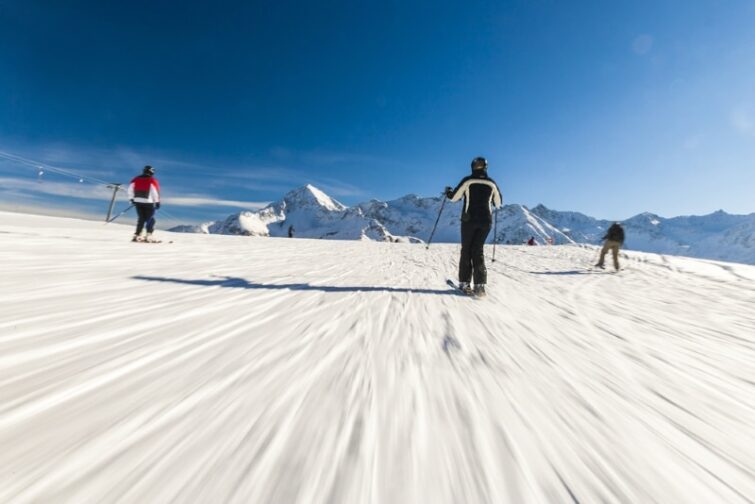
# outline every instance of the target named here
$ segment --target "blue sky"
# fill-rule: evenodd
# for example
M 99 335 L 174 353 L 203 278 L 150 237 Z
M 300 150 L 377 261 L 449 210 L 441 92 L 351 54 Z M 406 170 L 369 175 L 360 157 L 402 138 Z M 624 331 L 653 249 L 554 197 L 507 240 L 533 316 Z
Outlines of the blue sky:
M 147 162 L 157 168 L 170 214 L 178 220 L 206 220 L 279 198 L 288 189 L 311 182 L 348 205 L 371 198 L 390 199 L 409 193 L 432 195 L 466 175 L 471 158 L 485 155 L 507 201 L 578 211 L 605 218 L 624 218 L 646 210 L 666 216 L 707 213 L 721 208 L 734 213 L 755 212 L 755 2 L 714 0 L 606 2 L 598 1 L 564 2 L 537 0 L 510 2 L 117 2 L 0 1 L 0 153 L 32 160 L 24 163 L 0 157 L 0 208 L 39 209 L 75 214 L 104 214 L 105 189 L 48 171 L 38 178 L 37 160 L 100 180 L 127 181 Z

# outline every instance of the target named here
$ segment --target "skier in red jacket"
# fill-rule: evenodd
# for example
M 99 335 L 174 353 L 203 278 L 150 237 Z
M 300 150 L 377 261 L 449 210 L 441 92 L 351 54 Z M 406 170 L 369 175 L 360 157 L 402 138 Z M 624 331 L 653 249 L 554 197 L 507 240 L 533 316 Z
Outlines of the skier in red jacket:
M 155 211 L 160 208 L 160 188 L 158 180 L 154 177 L 155 171 L 151 166 L 148 165 L 143 168 L 143 173 L 132 180 L 128 188 L 128 196 L 131 202 L 136 208 L 138 215 L 138 220 L 135 234 L 132 241 L 136 242 L 139 241 L 154 242 L 152 235 L 156 221 L 155 218 Z M 145 226 L 147 233 L 145 238 L 140 237 Z

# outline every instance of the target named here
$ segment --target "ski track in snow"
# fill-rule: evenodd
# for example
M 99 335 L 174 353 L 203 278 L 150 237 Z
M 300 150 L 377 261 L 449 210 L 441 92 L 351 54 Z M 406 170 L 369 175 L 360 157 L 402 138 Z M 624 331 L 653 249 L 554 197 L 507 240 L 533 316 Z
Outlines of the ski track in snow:
M 0 212 L 0 502 L 490 503 L 567 502 L 753 502 L 755 491 L 755 267 L 638 253 L 622 254 L 623 271 L 591 271 L 597 252 L 593 247 L 499 247 L 489 267 L 489 297 L 479 301 L 456 295 L 444 282 L 455 275 L 458 246 L 400 244 L 161 234 L 175 243 L 130 244 L 130 227 Z

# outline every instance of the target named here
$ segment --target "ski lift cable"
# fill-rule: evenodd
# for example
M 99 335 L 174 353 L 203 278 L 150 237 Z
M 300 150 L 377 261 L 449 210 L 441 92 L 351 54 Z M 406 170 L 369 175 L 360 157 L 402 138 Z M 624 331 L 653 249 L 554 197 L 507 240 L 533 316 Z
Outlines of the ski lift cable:
M 111 183 L 88 175 L 84 175 L 70 170 L 61 168 L 42 162 L 37 161 L 2 151 L 0 151 L 0 158 L 21 164 L 23 164 L 38 170 L 40 178 L 44 173 L 46 171 L 79 180 L 79 182 L 86 181 L 100 185 L 107 186 L 112 185 Z M 120 191 L 125 189 L 119 188 Z
M 0 151 L 0 157 L 22 164 L 28 165 L 38 169 L 45 170 L 65 175 L 82 177 L 80 175 L 76 174 L 72 171 L 61 168 L 42 162 L 30 159 L 3 151 Z
M 4 159 L 19 164 L 27 166 L 32 169 L 36 170 L 38 174 L 38 180 L 42 180 L 43 175 L 48 172 L 75 179 L 81 182 L 86 181 L 96 185 L 100 185 L 108 189 L 115 189 L 119 192 L 125 193 L 128 191 L 122 185 L 110 182 L 90 176 L 81 174 L 71 170 L 61 168 L 42 162 L 20 156 L 0 150 L 0 159 Z M 163 211 L 162 213 L 171 220 L 180 224 L 179 220 L 168 213 Z
M 183 221 L 181 221 L 174 216 L 169 212 L 166 212 L 162 207 L 159 211 L 160 214 L 166 216 L 168 221 L 173 221 L 173 223 L 177 225 L 181 225 Z
M 75 179 L 82 183 L 85 181 L 98 185 L 102 185 L 106 186 L 110 184 L 103 180 L 92 177 L 87 175 L 83 175 L 72 171 L 59 168 L 45 163 L 41 163 L 16 157 L 9 156 L 4 153 L 0 152 L 0 157 L 10 161 L 28 166 L 38 171 L 38 176 L 41 178 L 44 174 L 48 172 Z
M 111 189 L 115 189 L 119 192 L 128 192 L 122 185 L 110 182 L 87 175 L 80 174 L 72 170 L 65 169 L 54 166 L 47 163 L 37 161 L 0 150 L 0 159 L 4 159 L 16 163 L 28 166 L 38 172 L 38 179 L 41 180 L 43 175 L 48 172 L 76 179 L 81 183 L 85 181 Z M 167 220 L 172 221 L 177 224 L 181 224 L 182 221 L 175 217 L 171 213 L 161 209 L 160 213 L 165 216 Z

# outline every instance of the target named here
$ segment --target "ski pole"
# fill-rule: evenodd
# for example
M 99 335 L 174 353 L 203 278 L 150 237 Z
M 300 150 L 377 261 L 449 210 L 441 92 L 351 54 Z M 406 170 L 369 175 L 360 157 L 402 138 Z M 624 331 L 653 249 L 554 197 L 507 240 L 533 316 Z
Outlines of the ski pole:
M 112 218 L 104 223 L 107 224 L 112 222 L 124 214 L 129 210 L 135 206 L 132 204 Z
M 440 208 L 437 217 L 427 244 L 426 249 L 427 250 L 432 242 L 432 240 L 436 230 L 438 224 L 447 199 L 447 194 L 446 196 L 444 192 L 444 197 Z
M 495 257 L 496 253 L 497 233 L 497 219 L 498 209 L 496 209 L 494 213 L 494 228 L 493 245 L 493 249 L 492 260 L 493 264 L 496 260 Z

